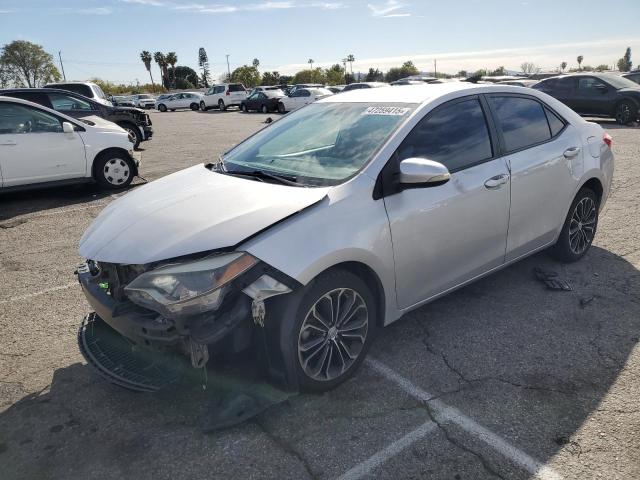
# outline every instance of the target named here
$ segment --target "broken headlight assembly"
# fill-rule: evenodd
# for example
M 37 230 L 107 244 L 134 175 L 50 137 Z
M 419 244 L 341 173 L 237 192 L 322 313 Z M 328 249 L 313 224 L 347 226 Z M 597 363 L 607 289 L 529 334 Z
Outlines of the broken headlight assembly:
M 229 288 L 232 281 L 258 263 L 257 259 L 247 253 L 239 252 L 234 252 L 207 257 L 196 261 L 178 264 L 168 265 L 141 274 L 125 287 L 125 293 L 131 301 L 141 306 L 155 311 L 168 318 L 202 313 L 219 308 Z

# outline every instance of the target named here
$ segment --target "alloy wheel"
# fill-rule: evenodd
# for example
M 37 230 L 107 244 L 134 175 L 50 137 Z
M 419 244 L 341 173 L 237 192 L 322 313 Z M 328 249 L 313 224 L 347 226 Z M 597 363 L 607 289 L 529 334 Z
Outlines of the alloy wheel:
M 570 221 L 569 230 L 569 246 L 572 252 L 577 255 L 584 253 L 591 243 L 595 234 L 595 229 L 597 216 L 596 205 L 592 198 L 586 197 L 579 201 L 575 208 Z
M 120 158 L 112 158 L 106 162 L 103 171 L 104 177 L 111 185 L 119 186 L 123 184 L 128 180 L 131 173 L 130 168 L 126 161 Z
M 367 306 L 364 300 L 355 290 L 348 288 L 339 288 L 328 292 L 318 299 L 307 313 L 300 330 L 298 338 L 298 356 L 300 365 L 307 376 L 316 381 L 331 381 L 343 375 L 353 365 L 363 350 L 369 327 L 369 315 Z
M 631 109 L 627 103 L 621 103 L 616 109 L 616 119 L 619 124 L 625 124 L 629 122 L 631 115 Z

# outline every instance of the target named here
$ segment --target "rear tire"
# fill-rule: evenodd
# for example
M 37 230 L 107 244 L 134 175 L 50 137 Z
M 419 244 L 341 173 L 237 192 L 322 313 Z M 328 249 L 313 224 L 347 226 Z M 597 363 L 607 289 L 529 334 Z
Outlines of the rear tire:
M 206 106 L 205 102 L 203 101 L 201 101 L 200 104 L 200 110 L 202 111 L 206 111 L 209 109 Z
M 554 257 L 563 262 L 570 263 L 575 262 L 583 257 L 589 249 L 596 234 L 599 214 L 599 201 L 597 196 L 594 191 L 588 188 L 582 188 L 578 193 L 573 201 L 559 237 L 555 245 L 551 247 L 550 252 Z
M 261 112 L 264 114 L 268 113 L 269 111 L 268 107 L 264 104 L 261 107 Z
M 615 110 L 615 118 L 617 123 L 621 125 L 626 125 L 636 119 L 637 111 L 637 107 L 631 102 L 626 100 L 617 104 Z
M 219 110 L 222 111 L 226 111 L 227 108 L 223 100 L 219 100 L 218 105 Z
M 282 102 L 278 102 L 278 111 L 281 115 L 282 114 L 286 113 L 286 110 L 284 104 Z
M 196 103 L 192 103 L 190 106 L 190 109 L 193 111 L 198 111 L 200 109 L 200 105 Z
M 288 374 L 302 391 L 321 392 L 335 388 L 353 375 L 364 359 L 375 337 L 377 326 L 377 305 L 371 290 L 361 278 L 347 270 L 335 270 L 320 275 L 305 287 L 293 293 L 275 298 L 273 304 L 267 306 L 267 316 L 264 327 L 277 325 L 279 339 L 271 345 L 279 345 L 279 351 Z
M 108 151 L 99 155 L 95 162 L 93 170 L 94 172 L 94 178 L 101 187 L 112 190 L 126 188 L 132 181 L 135 175 L 135 166 L 133 162 L 126 153 L 117 151 Z

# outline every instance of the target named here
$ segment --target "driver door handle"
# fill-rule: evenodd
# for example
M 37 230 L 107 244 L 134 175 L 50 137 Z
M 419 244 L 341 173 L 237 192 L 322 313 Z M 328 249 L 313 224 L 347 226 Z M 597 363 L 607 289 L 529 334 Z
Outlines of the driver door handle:
M 576 156 L 580 151 L 581 150 L 580 147 L 571 147 L 566 150 L 565 150 L 563 154 L 565 158 L 572 158 Z
M 508 174 L 502 174 L 493 177 L 487 180 L 486 180 L 484 184 L 487 189 L 495 189 L 506 183 L 509 179 L 510 178 Z

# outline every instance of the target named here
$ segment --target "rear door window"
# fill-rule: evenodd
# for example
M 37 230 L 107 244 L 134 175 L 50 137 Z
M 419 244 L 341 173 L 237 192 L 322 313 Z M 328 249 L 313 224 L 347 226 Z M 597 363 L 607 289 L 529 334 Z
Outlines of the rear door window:
M 492 158 L 493 152 L 488 128 L 483 110 L 477 97 L 467 100 L 451 103 L 437 108 L 418 123 L 405 139 L 397 151 L 400 160 L 415 157 L 429 159 L 442 163 L 452 172 L 464 169 Z
M 58 88 L 76 93 L 91 98 L 94 96 L 92 91 L 90 87 L 86 85 L 80 84 L 66 84 L 62 85 L 56 85 L 52 88 Z
M 536 100 L 529 98 L 507 96 L 503 97 L 497 96 L 489 96 L 488 100 L 495 115 L 499 128 L 501 128 L 506 150 L 511 152 L 529 147 L 548 140 L 551 138 L 550 128 L 542 104 Z

